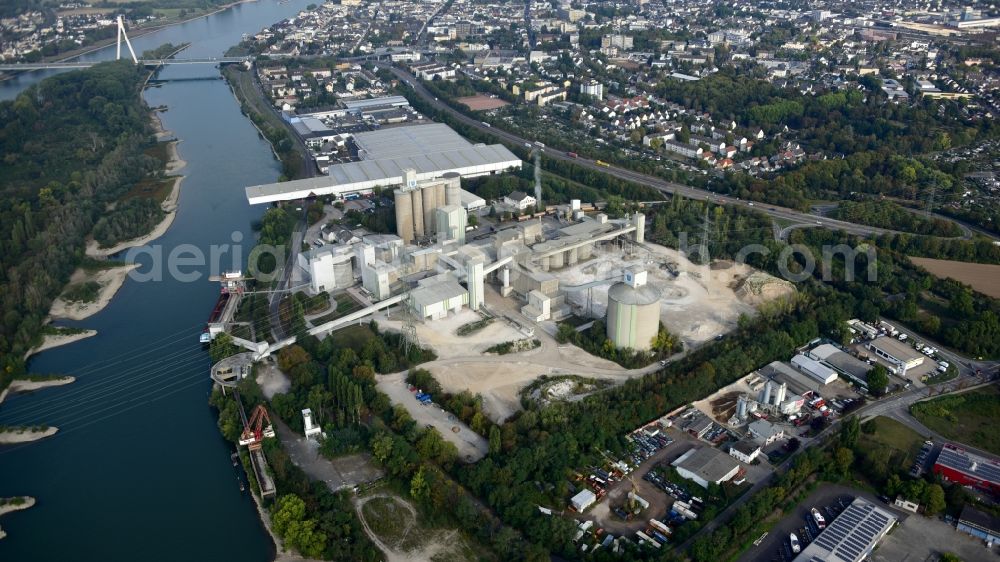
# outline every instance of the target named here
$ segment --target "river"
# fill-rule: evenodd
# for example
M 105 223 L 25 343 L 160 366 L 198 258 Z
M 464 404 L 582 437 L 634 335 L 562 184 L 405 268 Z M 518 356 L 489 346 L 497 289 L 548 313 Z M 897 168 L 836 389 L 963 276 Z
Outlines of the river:
M 75 384 L 8 398 L 0 408 L 0 424 L 48 424 L 61 428 L 57 436 L 24 446 L 0 448 L 0 496 L 27 494 L 38 498 L 36 507 L 0 519 L 8 537 L 0 541 L 0 561 L 123 560 L 214 560 L 263 561 L 273 558 L 273 548 L 247 493 L 241 493 L 229 456 L 232 450 L 217 431 L 215 414 L 207 404 L 209 359 L 196 340 L 219 293 L 218 285 L 203 278 L 199 281 L 127 282 L 104 312 L 72 325 L 97 329 L 96 337 L 39 354 L 30 361 L 31 372 L 77 375 Z M 179 156 L 186 161 L 178 214 L 169 232 L 155 243 L 163 246 L 165 254 L 182 243 L 204 248 L 242 237 L 243 256 L 252 243 L 251 224 L 264 210 L 247 205 L 243 186 L 275 181 L 281 171 L 269 148 L 244 116 L 224 80 L 168 82 L 145 93 L 149 106 L 168 106 L 161 120 L 180 139 Z M 181 57 L 218 57 L 246 33 L 254 33 L 303 9 L 312 0 L 260 0 L 156 32 L 132 41 L 138 53 L 164 43 L 193 43 Z M 209 65 L 167 66 L 159 76 L 164 79 L 214 75 L 219 72 Z M 9 99 L 47 73 L 34 72 L 0 83 L 0 98 Z M 100 60 L 114 57 L 114 45 L 82 58 Z M 148 269 L 151 258 L 141 255 L 137 261 Z

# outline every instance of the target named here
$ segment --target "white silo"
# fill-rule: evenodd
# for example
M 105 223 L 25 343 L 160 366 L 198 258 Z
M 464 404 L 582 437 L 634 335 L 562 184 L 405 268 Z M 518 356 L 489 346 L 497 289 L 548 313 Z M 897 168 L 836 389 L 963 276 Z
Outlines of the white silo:
M 774 405 L 779 406 L 785 401 L 787 392 L 787 383 L 781 383 L 777 388 L 777 392 L 774 401 Z
M 762 399 L 759 401 L 766 406 L 771 404 L 770 399 L 771 401 L 772 387 L 772 383 L 769 379 L 765 385 L 763 390 Z

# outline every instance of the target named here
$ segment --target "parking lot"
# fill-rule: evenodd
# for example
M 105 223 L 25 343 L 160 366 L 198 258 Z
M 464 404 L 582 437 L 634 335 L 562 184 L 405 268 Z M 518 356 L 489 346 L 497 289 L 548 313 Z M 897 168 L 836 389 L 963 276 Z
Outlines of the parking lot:
M 810 509 L 814 507 L 820 511 L 829 525 L 839 513 L 857 497 L 862 497 L 887 509 L 902 520 L 907 514 L 886 505 L 871 494 L 841 485 L 822 485 L 798 505 L 770 530 L 760 543 L 750 548 L 739 558 L 739 562 L 783 562 L 793 560 L 795 556 L 790 547 L 790 534 L 794 532 L 798 537 L 803 550 L 820 532 L 810 514 Z

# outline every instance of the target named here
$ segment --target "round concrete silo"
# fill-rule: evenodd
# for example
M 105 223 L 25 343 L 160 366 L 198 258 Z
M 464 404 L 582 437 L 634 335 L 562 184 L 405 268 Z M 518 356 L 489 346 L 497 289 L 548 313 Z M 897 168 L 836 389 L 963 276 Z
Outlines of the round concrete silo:
M 617 282 L 608 290 L 607 327 L 607 337 L 619 348 L 630 348 L 638 350 L 649 350 L 652 346 L 652 342 L 658 332 L 660 316 L 660 291 L 655 287 L 648 285 L 633 286 L 623 282 Z
M 412 243 L 414 236 L 414 222 L 412 201 L 410 193 L 397 188 L 394 192 L 395 212 L 397 233 L 406 244 Z
M 446 194 L 445 203 L 448 205 L 454 205 L 461 206 L 461 194 L 460 190 L 461 182 L 460 183 L 461 175 L 455 172 L 448 172 L 442 176 L 446 184 Z
M 422 239 L 425 235 L 425 217 L 423 203 L 420 189 L 414 189 L 409 192 L 411 196 L 414 227 L 415 236 Z
M 437 207 L 436 192 L 435 186 L 431 185 L 418 190 L 422 198 L 422 206 L 424 221 L 424 228 L 428 235 L 436 233 L 435 218 L 434 212 Z

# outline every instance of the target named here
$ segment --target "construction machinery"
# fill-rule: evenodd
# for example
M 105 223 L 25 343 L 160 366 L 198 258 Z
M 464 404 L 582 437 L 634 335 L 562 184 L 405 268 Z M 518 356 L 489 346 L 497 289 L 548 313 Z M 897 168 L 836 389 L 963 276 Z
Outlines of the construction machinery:
M 267 412 L 263 405 L 257 405 L 254 409 L 248 421 L 245 422 L 243 431 L 239 441 L 239 445 L 248 446 L 249 450 L 253 451 L 258 450 L 262 447 L 262 442 L 264 438 L 271 438 L 275 437 L 275 433 Z

